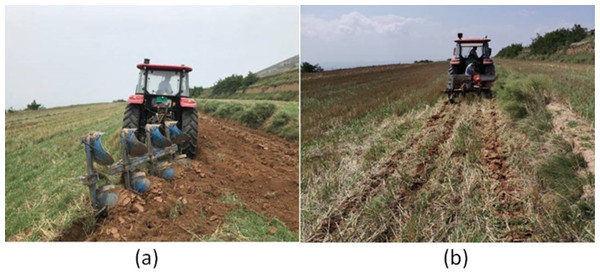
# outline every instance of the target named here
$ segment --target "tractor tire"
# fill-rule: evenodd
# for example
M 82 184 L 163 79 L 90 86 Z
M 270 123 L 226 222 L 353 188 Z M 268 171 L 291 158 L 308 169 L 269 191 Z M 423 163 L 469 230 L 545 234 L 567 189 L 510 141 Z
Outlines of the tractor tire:
M 493 98 L 493 94 L 491 90 L 489 90 L 489 89 L 485 91 L 485 95 L 486 99 L 491 99 Z
M 182 129 L 184 133 L 188 135 L 190 139 L 188 143 L 182 147 L 182 152 L 186 154 L 189 159 L 194 159 L 196 155 L 196 150 L 198 138 L 198 114 L 196 108 L 185 108 L 182 113 Z
M 458 94 L 454 92 L 448 92 L 448 100 L 451 104 L 455 104 L 459 103 L 457 101 Z
M 140 117 L 141 113 L 141 109 L 139 105 L 129 104 L 128 104 L 125 110 L 123 122 L 123 128 L 134 128 L 138 129 L 139 127 Z
M 145 134 L 143 133 L 143 129 L 140 129 L 140 121 L 141 111 L 142 105 L 128 104 L 126 108 L 124 113 L 123 124 L 123 128 L 133 128 L 137 129 L 136 133 L 136 137 L 143 143 L 145 139 Z

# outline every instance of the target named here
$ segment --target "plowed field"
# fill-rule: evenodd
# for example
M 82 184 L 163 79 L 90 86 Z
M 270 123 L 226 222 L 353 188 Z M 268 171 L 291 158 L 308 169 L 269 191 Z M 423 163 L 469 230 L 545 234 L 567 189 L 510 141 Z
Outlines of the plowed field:
M 453 242 L 594 241 L 593 120 L 583 118 L 579 109 L 573 110 L 573 98 L 581 98 L 583 94 L 593 97 L 593 92 L 584 89 L 591 85 L 578 75 L 579 83 L 571 83 L 574 90 L 566 91 L 560 89 L 569 76 L 559 78 L 552 75 L 566 72 L 552 69 L 557 66 L 571 68 L 567 65 L 545 62 L 527 67 L 527 62 L 501 60 L 497 66 L 499 72 L 493 100 L 470 95 L 457 104 L 451 104 L 438 92 L 443 90 L 446 64 L 397 65 L 334 71 L 303 77 L 302 108 L 302 240 L 312 242 Z M 567 74 L 593 75 L 593 66 L 576 65 Z M 325 108 L 315 102 L 336 102 L 335 106 Z M 348 110 L 360 110 L 360 114 L 350 115 Z M 316 123 L 305 128 L 304 121 Z M 336 119 L 320 119 L 325 114 Z M 516 72 L 529 67 L 529 73 Z

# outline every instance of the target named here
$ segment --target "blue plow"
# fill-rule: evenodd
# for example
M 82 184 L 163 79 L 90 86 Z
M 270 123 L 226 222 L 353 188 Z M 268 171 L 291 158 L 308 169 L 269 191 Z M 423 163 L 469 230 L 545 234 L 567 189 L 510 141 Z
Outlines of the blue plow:
M 116 205 L 118 198 L 115 186 L 111 185 L 97 186 L 100 179 L 106 177 L 95 169 L 94 163 L 104 166 L 108 166 L 108 175 L 121 175 L 125 188 L 132 190 L 137 193 L 144 193 L 151 189 L 151 183 L 144 172 L 140 171 L 142 165 L 149 164 L 150 174 L 161 177 L 167 180 L 172 180 L 174 176 L 173 162 L 184 159 L 185 155 L 179 154 L 178 146 L 188 141 L 189 137 L 176 126 L 177 121 L 165 122 L 164 136 L 161 130 L 161 124 L 147 124 L 145 128 L 146 135 L 144 143 L 138 140 L 136 133 L 137 129 L 129 128 L 122 129 L 120 134 L 121 144 L 121 160 L 115 162 L 113 158 L 102 145 L 100 140 L 104 133 L 100 132 L 91 132 L 79 139 L 84 144 L 86 156 L 86 174 L 80 177 L 80 182 L 88 186 L 93 207 L 100 209 L 108 209 Z

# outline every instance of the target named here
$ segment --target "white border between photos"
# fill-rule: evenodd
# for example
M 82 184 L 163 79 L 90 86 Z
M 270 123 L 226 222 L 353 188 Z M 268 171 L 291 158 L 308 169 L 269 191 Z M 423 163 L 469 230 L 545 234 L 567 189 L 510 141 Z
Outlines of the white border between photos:
M 324 244 L 302 243 L 72 243 L 25 243 L 5 242 L 3 236 L 0 245 L 0 266 L 3 274 L 29 274 L 49 271 L 61 274 L 120 274 L 138 271 L 135 261 L 135 254 L 139 248 L 142 254 L 157 249 L 159 260 L 156 270 L 147 270 L 154 273 L 175 274 L 186 272 L 205 274 L 283 274 L 287 273 L 298 274 L 399 274 L 417 272 L 424 274 L 440 273 L 505 274 L 542 273 L 597 274 L 600 269 L 598 258 L 600 251 L 597 243 L 530 243 L 524 244 L 502 243 L 392 243 L 388 244 L 370 243 L 332 243 Z M 394 5 L 403 3 L 396 1 L 270 1 L 260 0 L 256 1 L 204 1 L 203 3 L 215 5 L 224 4 L 301 4 L 305 5 L 316 4 L 382 4 Z M 468 254 L 468 264 L 465 270 L 460 267 L 445 268 L 443 259 L 446 249 L 466 250 Z M 120 4 L 157 5 L 166 4 L 166 1 L 89 1 L 90 4 Z M 43 1 L 6 1 L 5 5 L 47 4 Z M 485 4 L 507 5 L 524 4 L 524 1 L 490 1 Z M 5 134 L 3 126 L 0 164 L 5 165 Z M 422 1 L 404 4 L 448 4 L 442 1 Z M 594 5 L 595 1 L 571 1 L 563 4 L 579 4 Z M 5 35 L 5 6 L 3 6 L 1 32 Z M 197 4 L 192 1 L 169 1 L 168 4 Z M 478 5 L 482 1 L 460 1 L 460 4 Z M 0 78 L 5 84 L 5 67 L 2 65 Z M 79 1 L 59 1 L 58 4 L 79 4 Z M 2 183 L 0 196 L 5 200 L 5 189 Z M 526 4 L 549 4 L 545 0 Z M 2 216 L 5 217 L 5 203 L 2 203 Z M 595 107 L 600 102 L 595 96 Z M 5 229 L 5 218 L 0 228 Z M 596 109 L 596 120 L 600 117 Z M 600 87 L 596 81 L 596 90 Z M 0 58 L 5 62 L 5 55 Z M 6 180 L 3 172 L 2 181 Z

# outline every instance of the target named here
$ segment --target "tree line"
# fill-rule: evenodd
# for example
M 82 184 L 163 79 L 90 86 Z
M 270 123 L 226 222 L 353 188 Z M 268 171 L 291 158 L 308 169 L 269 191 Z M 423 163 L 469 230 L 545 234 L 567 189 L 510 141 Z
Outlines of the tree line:
M 528 48 L 529 48 L 531 55 L 549 55 L 568 48 L 573 43 L 581 41 L 589 34 L 594 36 L 594 30 L 588 31 L 579 24 L 575 24 L 572 28 L 562 28 L 543 34 L 545 35 L 536 34 Z M 495 57 L 513 58 L 518 56 L 524 49 L 523 45 L 519 43 L 520 44 L 512 44 L 500 50 Z

